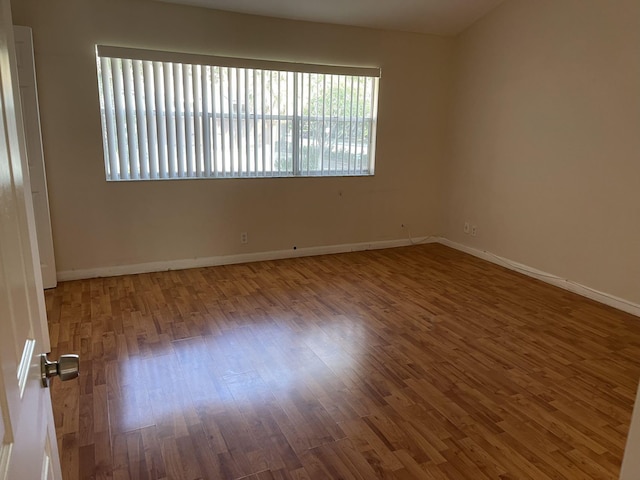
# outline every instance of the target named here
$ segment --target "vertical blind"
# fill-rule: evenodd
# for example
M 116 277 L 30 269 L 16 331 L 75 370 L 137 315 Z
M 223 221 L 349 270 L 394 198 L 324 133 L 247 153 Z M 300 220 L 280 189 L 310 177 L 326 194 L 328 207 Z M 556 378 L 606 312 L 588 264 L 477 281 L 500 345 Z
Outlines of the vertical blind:
M 324 176 L 372 175 L 374 171 L 378 84 L 380 72 L 379 68 L 340 67 L 203 56 L 113 47 L 97 46 L 98 79 L 104 146 L 106 176 L 108 180 L 133 180 L 217 177 Z

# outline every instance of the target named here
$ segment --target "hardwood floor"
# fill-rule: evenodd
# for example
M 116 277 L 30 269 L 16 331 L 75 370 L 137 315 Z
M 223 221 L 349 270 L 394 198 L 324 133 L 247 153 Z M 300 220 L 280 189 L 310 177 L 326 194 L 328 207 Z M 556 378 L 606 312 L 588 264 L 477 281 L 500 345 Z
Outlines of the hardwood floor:
M 640 370 L 640 319 L 439 245 L 423 246 L 61 283 L 46 295 L 54 357 L 64 352 L 81 354 L 80 381 L 53 382 L 54 410 L 65 480 L 84 479 L 420 479 L 614 479 L 618 476 Z

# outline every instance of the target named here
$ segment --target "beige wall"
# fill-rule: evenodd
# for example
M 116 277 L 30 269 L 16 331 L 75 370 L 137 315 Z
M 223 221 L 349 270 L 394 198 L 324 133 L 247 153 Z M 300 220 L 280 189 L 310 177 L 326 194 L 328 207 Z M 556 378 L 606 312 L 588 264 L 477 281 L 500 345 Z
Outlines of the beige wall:
M 67 0 L 60 2 L 14 1 L 14 22 L 33 27 L 55 247 L 59 270 L 88 269 L 140 263 L 307 247 L 405 238 L 401 223 L 409 224 L 414 236 L 443 234 L 451 240 L 494 253 L 640 304 L 640 108 L 639 3 L 634 0 L 509 0 L 455 39 L 261 18 L 140 0 Z M 95 43 L 299 61 L 382 66 L 376 176 L 368 178 L 204 180 L 156 182 L 106 183 L 104 176 L 94 54 Z M 477 238 L 461 232 L 465 220 L 479 226 Z M 249 245 L 239 245 L 239 232 L 249 232 Z
M 491 252 L 640 304 L 640 3 L 636 0 L 509 0 L 466 31 L 456 41 L 451 140 L 452 152 L 445 193 L 448 198 L 446 236 L 454 241 Z M 477 238 L 463 233 L 463 224 L 467 220 L 479 227 Z
M 306 247 L 406 238 L 400 224 L 409 224 L 414 236 L 441 233 L 441 183 L 446 137 L 442 120 L 447 110 L 452 39 L 246 16 L 143 0 L 66 0 L 61 2 L 13 1 L 14 23 L 33 27 L 43 136 L 58 270 L 88 269 L 120 265 Z M 104 171 L 94 51 L 95 43 L 307 62 L 382 66 L 376 175 L 366 178 L 203 180 L 152 182 L 106 183 Z M 239 232 L 249 232 L 249 245 L 240 245 Z

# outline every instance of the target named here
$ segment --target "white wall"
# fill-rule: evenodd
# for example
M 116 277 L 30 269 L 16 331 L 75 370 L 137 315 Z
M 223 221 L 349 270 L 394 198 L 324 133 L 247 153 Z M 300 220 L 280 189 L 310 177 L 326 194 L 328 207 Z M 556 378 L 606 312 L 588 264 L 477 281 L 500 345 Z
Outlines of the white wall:
M 446 135 L 442 120 L 447 110 L 453 40 L 440 37 L 271 19 L 168 4 L 147 0 L 65 0 L 61 2 L 13 1 L 14 23 L 33 27 L 43 135 L 57 266 L 62 271 L 255 252 L 404 238 L 407 234 L 399 225 L 408 223 L 414 236 L 441 233 L 441 169 L 444 163 Z M 200 180 L 122 183 L 105 182 L 94 50 L 95 43 L 247 57 L 353 65 L 382 66 L 376 176 L 363 178 Z M 249 232 L 249 245 L 240 245 L 239 237 L 241 231 Z
M 474 25 L 457 38 L 454 73 L 454 106 L 451 113 L 451 158 L 447 172 L 446 236 L 454 241 L 484 250 L 640 304 L 640 3 L 636 0 L 509 0 Z M 463 223 L 468 220 L 479 227 L 477 238 L 463 234 Z

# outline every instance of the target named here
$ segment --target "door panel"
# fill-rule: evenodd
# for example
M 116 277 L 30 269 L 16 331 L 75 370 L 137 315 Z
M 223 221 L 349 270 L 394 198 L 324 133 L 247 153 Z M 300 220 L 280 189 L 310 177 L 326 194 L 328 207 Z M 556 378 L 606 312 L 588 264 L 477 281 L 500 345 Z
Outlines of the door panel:
M 49 340 L 46 321 L 31 191 L 25 157 L 25 146 L 21 113 L 17 91 L 17 74 L 9 0 L 0 0 L 0 407 L 1 413 L 0 480 L 34 479 L 43 478 L 61 480 L 60 470 L 49 390 L 41 387 L 40 376 L 40 354 L 49 349 Z
M 15 25 L 14 30 L 18 76 L 20 88 L 20 95 L 29 170 L 29 175 L 36 226 L 37 240 L 40 259 L 40 265 L 44 288 L 54 288 L 57 283 L 47 187 L 43 148 L 42 141 L 35 69 L 35 61 L 31 28 Z

